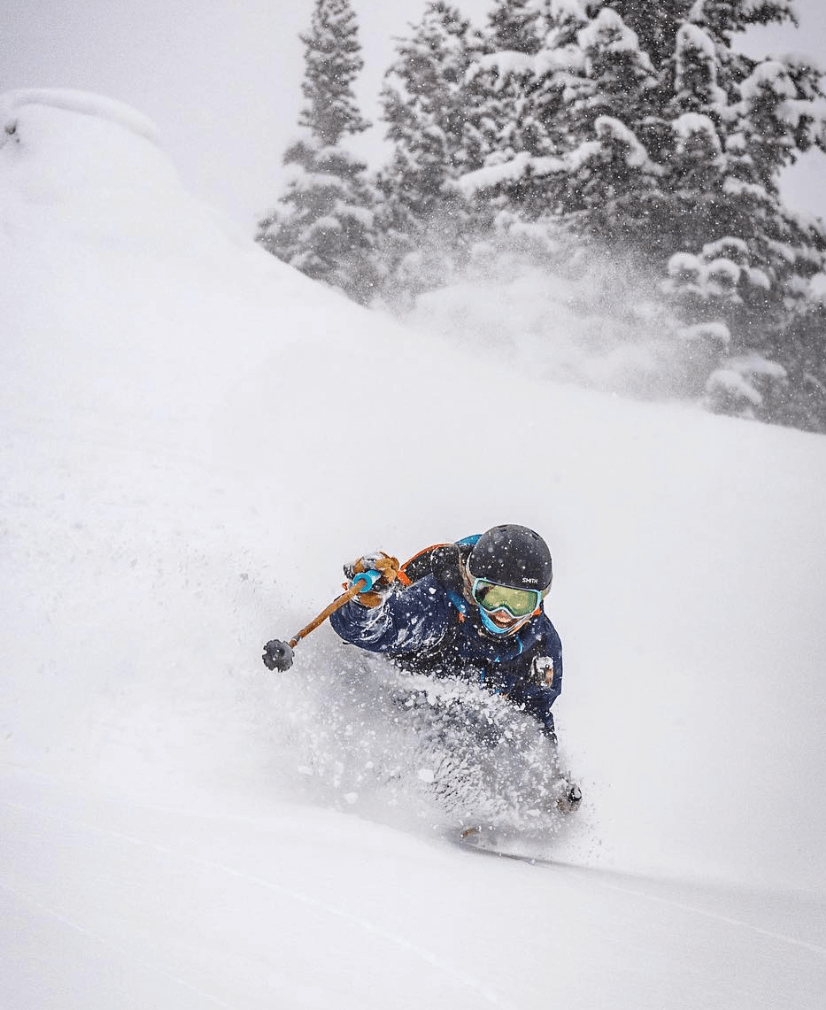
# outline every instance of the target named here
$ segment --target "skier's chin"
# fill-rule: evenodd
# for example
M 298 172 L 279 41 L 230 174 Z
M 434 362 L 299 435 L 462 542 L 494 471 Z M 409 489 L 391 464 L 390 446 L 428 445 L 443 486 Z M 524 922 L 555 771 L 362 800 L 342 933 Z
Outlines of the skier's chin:
M 493 638 L 499 639 L 510 636 L 521 627 L 524 622 L 514 618 L 505 612 L 500 613 L 489 613 L 488 617 L 498 630 L 486 629 L 489 636 Z

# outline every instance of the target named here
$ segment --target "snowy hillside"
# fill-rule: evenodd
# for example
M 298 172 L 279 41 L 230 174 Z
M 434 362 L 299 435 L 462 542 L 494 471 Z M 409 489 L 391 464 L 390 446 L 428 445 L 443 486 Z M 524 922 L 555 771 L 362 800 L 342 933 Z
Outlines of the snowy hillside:
M 643 405 L 537 380 L 361 309 L 276 262 L 186 193 L 142 116 L 96 96 L 51 91 L 4 96 L 0 137 L 0 594 L 0 1006 L 14 1008 L 387 1007 L 816 1008 L 826 1001 L 826 638 L 822 629 L 826 559 L 826 439 L 668 406 Z M 300 647 L 290 674 L 270 675 L 259 661 L 263 641 L 292 634 L 339 592 L 341 563 L 377 546 L 405 558 L 426 544 L 478 532 L 500 521 L 530 524 L 550 540 L 557 574 L 547 605 L 565 645 L 566 686 L 555 710 L 565 757 L 587 797 L 574 822 L 538 851 L 551 865 L 496 859 L 454 847 L 424 801 L 410 740 L 367 704 L 380 667 L 362 663 L 325 627 Z M 390 752 L 399 756 L 392 789 L 378 772 Z

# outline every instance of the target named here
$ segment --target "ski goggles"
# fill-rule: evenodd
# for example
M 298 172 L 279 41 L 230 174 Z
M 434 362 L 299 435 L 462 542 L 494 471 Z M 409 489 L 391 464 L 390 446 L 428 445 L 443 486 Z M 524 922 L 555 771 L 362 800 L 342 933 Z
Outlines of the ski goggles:
M 533 613 L 540 605 L 542 598 L 541 590 L 518 589 L 491 582 L 481 578 L 476 578 L 473 584 L 471 594 L 475 602 L 486 611 L 491 613 L 505 609 L 514 619 L 523 618 Z

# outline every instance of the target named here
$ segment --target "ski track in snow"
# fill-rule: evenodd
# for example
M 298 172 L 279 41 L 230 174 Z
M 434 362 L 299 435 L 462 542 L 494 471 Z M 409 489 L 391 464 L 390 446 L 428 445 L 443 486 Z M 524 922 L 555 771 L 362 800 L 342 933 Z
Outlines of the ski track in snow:
M 587 867 L 570 866 L 566 868 L 572 873 L 587 873 L 597 886 L 609 890 L 637 897 L 650 902 L 670 907 L 737 928 L 746 930 L 763 937 L 780 941 L 826 957 L 826 948 L 777 931 L 771 930 L 725 915 L 697 907 L 675 899 L 650 894 L 638 889 L 600 879 L 600 875 L 612 872 L 603 870 L 594 871 Z M 560 865 L 554 866 L 537 863 L 537 866 L 547 870 L 562 869 Z
M 657 904 L 676 909 L 736 928 L 743 929 L 765 938 L 777 940 L 822 956 L 826 957 L 826 948 L 777 931 L 754 925 L 743 920 L 698 907 L 676 899 L 651 894 L 639 889 L 605 880 L 606 876 L 624 877 L 629 876 L 619 870 L 585 866 L 547 858 L 518 855 L 512 852 L 457 843 L 469 853 L 521 863 L 535 869 L 559 873 L 563 872 L 573 876 L 581 874 L 587 875 L 589 882 L 600 888 L 627 895 Z
M 95 931 L 91 930 L 32 896 L 4 881 L 0 881 L 0 888 L 78 933 L 131 960 L 142 968 L 155 973 L 198 996 L 228 1010 L 240 1010 L 235 1004 L 230 1004 L 205 991 L 154 963 L 147 961 L 134 952 Z M 11 807 L 15 806 L 4 802 L 3 805 Z M 22 806 L 15 809 L 26 810 Z
M 308 894 L 242 871 L 230 866 L 130 834 L 1 799 L 0 806 L 114 839 L 184 861 L 211 871 L 227 875 L 273 892 L 326 914 L 346 921 L 416 956 L 435 969 L 476 994 L 490 1006 L 512 1010 L 514 1005 L 481 988 L 473 979 L 451 968 L 433 952 L 360 916 Z M 503 854 L 502 858 L 522 863 L 530 867 L 572 877 L 586 875 L 591 884 L 601 889 L 630 896 L 636 899 L 676 910 L 826 957 L 826 948 L 779 931 L 770 929 L 675 899 L 648 893 L 641 889 L 603 879 L 607 876 L 626 876 L 621 872 L 557 862 L 550 862 Z M 6 883 L 0 882 L 0 886 L 72 928 L 131 958 L 137 963 L 162 975 L 219 1005 L 233 1009 L 236 1005 L 227 1003 L 201 990 L 159 966 L 151 964 L 127 949 L 72 920 L 58 911 Z M 174 814 L 180 813 L 169 806 L 140 804 L 147 809 Z M 138 804 L 126 801 L 125 808 L 137 808 Z M 495 851 L 489 850 L 486 855 L 499 856 Z
M 514 1010 L 514 1005 L 481 988 L 474 980 L 452 968 L 430 951 L 360 916 L 305 893 L 244 872 L 232 867 L 129 834 L 0 799 L 0 805 L 24 813 L 67 825 L 77 830 L 94 833 L 197 865 L 208 870 L 225 874 L 273 892 L 331 916 L 342 919 L 373 935 L 385 940 L 397 947 L 416 956 L 449 978 L 475 993 L 488 1005 L 505 1010 Z M 229 1007 L 233 1006 L 205 993 L 161 968 L 145 963 L 142 959 L 104 937 L 79 925 L 64 915 L 1 881 L 0 886 L 44 911 L 74 929 L 132 958 L 141 965 L 152 969 L 219 1005 Z

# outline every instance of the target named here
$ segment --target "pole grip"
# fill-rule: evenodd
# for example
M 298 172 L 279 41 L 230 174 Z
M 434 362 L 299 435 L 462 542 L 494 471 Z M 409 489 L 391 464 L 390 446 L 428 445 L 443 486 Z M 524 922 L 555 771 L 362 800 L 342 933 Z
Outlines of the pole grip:
M 373 587 L 382 577 L 382 572 L 375 570 L 369 570 L 364 572 L 358 573 L 353 577 L 352 584 L 353 587 L 360 584 L 359 593 L 364 593 L 370 591 Z

